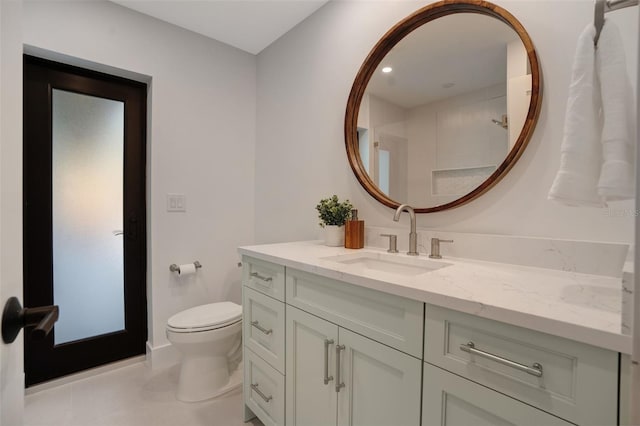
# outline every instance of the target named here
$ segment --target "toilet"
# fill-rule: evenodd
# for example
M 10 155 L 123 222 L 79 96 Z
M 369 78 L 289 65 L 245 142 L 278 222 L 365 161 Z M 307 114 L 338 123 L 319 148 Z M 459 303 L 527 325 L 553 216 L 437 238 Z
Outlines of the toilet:
M 167 338 L 178 350 L 182 355 L 177 396 L 180 401 L 193 402 L 200 401 L 218 396 L 237 388 L 241 385 L 241 370 L 240 365 L 242 353 L 242 306 L 229 302 L 218 302 L 194 307 L 178 313 L 168 319 L 166 331 Z

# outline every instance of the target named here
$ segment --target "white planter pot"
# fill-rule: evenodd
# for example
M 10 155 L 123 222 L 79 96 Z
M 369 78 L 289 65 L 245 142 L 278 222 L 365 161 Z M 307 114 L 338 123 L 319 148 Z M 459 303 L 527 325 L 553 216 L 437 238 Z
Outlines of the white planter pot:
M 344 226 L 329 225 L 325 225 L 324 232 L 325 241 L 325 245 L 335 247 L 344 246 L 345 238 L 345 231 Z

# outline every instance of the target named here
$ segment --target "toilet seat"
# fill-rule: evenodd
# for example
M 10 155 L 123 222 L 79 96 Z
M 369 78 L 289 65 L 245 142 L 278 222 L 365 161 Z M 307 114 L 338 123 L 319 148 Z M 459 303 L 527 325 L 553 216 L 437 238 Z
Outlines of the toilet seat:
M 242 306 L 236 304 L 232 302 L 218 302 L 194 307 L 178 313 L 169 318 L 167 325 L 167 329 L 173 332 L 180 333 L 189 333 L 209 331 L 230 326 L 241 321 L 242 317 Z

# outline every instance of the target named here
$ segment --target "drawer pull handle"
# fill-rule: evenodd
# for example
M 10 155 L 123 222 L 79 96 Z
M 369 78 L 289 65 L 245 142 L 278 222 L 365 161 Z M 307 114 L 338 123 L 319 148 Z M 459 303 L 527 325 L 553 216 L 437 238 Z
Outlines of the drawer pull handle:
M 265 329 L 264 327 L 260 326 L 258 321 L 256 320 L 254 321 L 252 321 L 251 324 L 253 326 L 259 330 L 263 333 L 267 335 L 269 335 L 274 331 L 271 329 Z
M 527 373 L 536 377 L 542 377 L 543 373 L 543 368 L 541 364 L 535 363 L 530 366 L 513 361 L 475 348 L 474 342 L 470 341 L 466 344 L 461 344 L 459 348 L 463 351 L 489 359 L 496 362 L 516 369 Z
M 254 277 L 262 281 L 266 282 L 270 282 L 274 279 L 271 277 L 267 277 L 263 276 L 256 272 L 253 272 L 249 274 L 251 275 L 249 276 Z
M 345 387 L 345 385 L 341 380 L 341 374 L 340 355 L 341 351 L 345 349 L 345 345 L 337 345 L 336 348 L 336 383 L 335 388 L 336 392 L 339 392 L 341 388 Z
M 256 384 L 252 384 L 250 385 L 251 389 L 255 391 L 264 401 L 268 403 L 269 401 L 273 399 L 274 398 L 270 395 L 271 396 L 267 396 L 257 387 L 259 386 L 257 382 Z
M 333 376 L 329 376 L 328 374 L 329 352 L 329 345 L 333 344 L 334 340 L 325 339 L 324 342 L 324 384 L 326 385 L 331 381 L 333 380 Z

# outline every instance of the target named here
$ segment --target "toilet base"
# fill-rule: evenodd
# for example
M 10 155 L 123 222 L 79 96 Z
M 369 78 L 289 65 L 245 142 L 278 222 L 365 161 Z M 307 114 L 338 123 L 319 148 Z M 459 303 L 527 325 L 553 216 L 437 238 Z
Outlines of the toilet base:
M 174 345 L 182 355 L 177 393 L 177 400 L 188 402 L 194 402 L 206 400 L 220 395 L 238 386 L 239 380 L 232 377 L 237 365 L 241 359 L 242 347 L 242 320 L 240 319 L 233 323 L 227 324 L 217 328 L 207 329 L 197 328 L 181 329 L 171 325 L 171 317 L 166 328 L 167 339 Z M 199 318 L 192 318 L 192 324 L 198 324 Z M 241 307 L 237 305 L 238 313 L 241 313 Z
M 228 383 L 217 391 L 211 398 L 214 398 L 222 396 L 237 389 L 241 388 L 243 380 L 243 365 L 241 361 L 237 369 L 230 374 Z
M 185 402 L 197 402 L 206 400 L 220 396 L 239 388 L 242 383 L 242 360 L 234 371 L 229 372 L 227 366 L 226 357 L 223 363 L 219 360 L 212 361 L 212 359 L 196 359 L 191 362 L 182 364 L 180 374 L 178 388 L 176 396 L 178 400 Z M 213 382 L 216 386 L 211 386 Z

